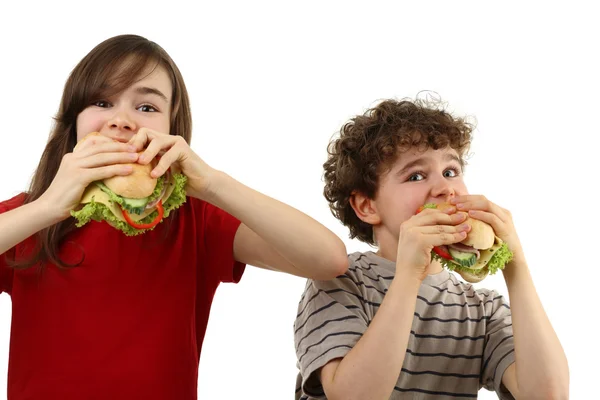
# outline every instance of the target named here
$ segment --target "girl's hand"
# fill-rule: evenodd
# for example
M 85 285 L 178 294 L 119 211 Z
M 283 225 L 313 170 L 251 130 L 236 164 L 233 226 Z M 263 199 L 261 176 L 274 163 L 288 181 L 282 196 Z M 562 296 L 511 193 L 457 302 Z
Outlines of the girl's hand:
M 187 195 L 205 200 L 209 187 L 209 182 L 215 171 L 215 170 L 206 164 L 189 146 L 183 137 L 176 135 L 169 135 L 145 128 L 141 128 L 131 139 L 128 143 L 135 147 L 138 152 L 144 150 L 138 159 L 138 163 L 143 164 L 147 164 L 159 154 L 161 158 L 151 174 L 154 177 L 158 177 L 163 175 L 168 169 L 172 165 L 179 169 L 188 179 L 186 189 Z
M 515 257 L 522 254 L 522 247 L 514 226 L 511 213 L 507 210 L 491 202 L 485 197 L 481 195 L 466 195 L 464 196 L 458 196 L 451 199 L 450 203 L 456 205 L 458 211 L 468 212 L 469 216 L 487 223 L 491 226 L 498 237 L 507 243 L 508 248 L 512 251 Z
M 47 209 L 52 213 L 56 213 L 55 217 L 56 221 L 62 221 L 70 216 L 70 211 L 77 207 L 86 188 L 90 183 L 119 175 L 129 175 L 132 171 L 132 167 L 124 164 L 133 163 L 137 160 L 138 156 L 133 147 L 124 143 L 116 142 L 101 136 L 96 136 L 80 143 L 72 153 L 65 154 L 54 179 L 47 190 L 38 200 L 47 205 Z
M 431 254 L 433 247 L 457 243 L 465 239 L 470 226 L 464 223 L 466 219 L 466 213 L 456 213 L 455 207 L 449 207 L 442 210 L 434 209 L 426 209 L 401 224 L 399 238 L 396 263 L 398 272 L 406 273 L 421 282 L 428 276 L 428 268 L 431 263 Z

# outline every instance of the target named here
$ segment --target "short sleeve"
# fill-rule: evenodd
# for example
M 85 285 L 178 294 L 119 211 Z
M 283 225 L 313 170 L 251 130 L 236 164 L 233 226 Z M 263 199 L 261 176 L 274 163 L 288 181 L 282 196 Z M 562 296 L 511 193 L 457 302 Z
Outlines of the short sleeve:
M 297 388 L 296 392 L 302 391 L 312 399 L 325 399 L 324 391 L 316 372 L 330 361 L 337 358 L 343 358 L 355 345 L 365 332 L 368 326 L 368 319 L 364 309 L 363 298 L 359 289 L 352 277 L 346 274 L 329 281 L 320 281 L 308 280 L 306 287 L 300 302 L 296 319 L 294 325 L 294 337 L 297 360 L 300 371 L 298 382 L 302 386 Z
M 235 283 L 239 282 L 245 269 L 245 264 L 238 262 L 234 259 L 233 253 L 234 239 L 241 222 L 226 212 L 208 203 L 205 203 L 204 212 L 204 220 L 205 230 L 204 235 L 207 266 L 217 271 L 217 276 L 220 282 L 228 283 L 231 282 Z
M 491 391 L 495 391 L 501 400 L 514 400 L 514 398 L 502 383 L 502 378 L 505 371 L 515 360 L 514 345 L 511 312 L 510 307 L 505 298 L 493 290 L 491 293 L 492 300 L 486 308 L 486 313 L 489 317 L 486 329 L 481 376 L 481 382 L 482 386 Z
M 7 265 L 7 258 L 14 258 L 15 249 L 13 248 L 4 253 L 0 254 L 0 294 L 4 292 L 11 293 L 14 271 L 12 268 Z M 16 206 L 19 201 L 23 202 L 20 197 L 16 197 L 6 202 L 0 202 L 0 214 L 8 211 Z

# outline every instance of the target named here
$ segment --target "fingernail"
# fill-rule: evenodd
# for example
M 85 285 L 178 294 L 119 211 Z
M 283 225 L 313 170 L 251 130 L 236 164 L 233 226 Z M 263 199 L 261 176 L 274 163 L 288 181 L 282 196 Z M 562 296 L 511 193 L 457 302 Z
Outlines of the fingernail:
M 463 213 L 459 213 L 452 215 L 452 217 L 455 221 L 459 221 L 463 219 L 465 218 L 463 217 L 465 217 Z
M 127 148 L 127 150 L 131 152 L 135 152 L 136 150 L 135 146 L 131 145 L 130 144 Z
M 469 225 L 467 224 L 461 224 L 460 227 L 461 230 L 465 230 L 465 231 L 469 229 Z
M 456 207 L 459 209 L 463 209 L 465 205 L 462 203 L 458 203 L 460 204 L 456 204 Z
M 469 215 L 476 215 L 477 211 L 475 210 L 470 210 L 468 211 Z
M 129 158 L 133 160 L 137 159 L 138 158 L 138 154 L 136 153 L 131 153 L 130 155 L 129 153 Z

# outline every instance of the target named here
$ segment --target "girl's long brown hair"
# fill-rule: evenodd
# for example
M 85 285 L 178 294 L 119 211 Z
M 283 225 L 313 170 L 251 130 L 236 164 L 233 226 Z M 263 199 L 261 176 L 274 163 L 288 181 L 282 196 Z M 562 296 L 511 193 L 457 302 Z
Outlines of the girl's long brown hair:
M 58 113 L 55 119 L 55 124 L 31 182 L 24 204 L 31 203 L 37 199 L 48 189 L 58 170 L 64 155 L 72 151 L 77 141 L 76 122 L 79 113 L 96 101 L 118 94 L 139 80 L 145 78 L 141 74 L 150 66 L 154 68 L 162 66 L 170 76 L 173 88 L 171 110 L 170 135 L 181 135 L 189 145 L 191 141 L 191 115 L 189 99 L 182 75 L 176 65 L 166 51 L 157 44 L 145 38 L 135 35 L 121 35 L 109 39 L 99 44 L 81 60 L 71 73 L 65 85 Z M 62 268 L 72 267 L 82 263 L 68 264 L 59 258 L 59 249 L 67 234 L 75 229 L 75 221 L 70 218 L 37 232 L 35 236 L 35 247 L 30 258 L 19 260 L 8 260 L 13 267 L 21 269 L 50 262 Z

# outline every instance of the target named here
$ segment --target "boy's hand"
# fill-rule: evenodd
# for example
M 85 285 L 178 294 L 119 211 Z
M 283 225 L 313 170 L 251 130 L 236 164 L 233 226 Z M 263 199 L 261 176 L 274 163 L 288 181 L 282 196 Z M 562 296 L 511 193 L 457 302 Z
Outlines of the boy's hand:
M 446 245 L 460 242 L 465 239 L 470 228 L 469 224 L 462 224 L 466 219 L 466 213 L 456 213 L 454 206 L 443 210 L 433 209 L 426 209 L 401 224 L 399 238 L 397 256 L 397 272 L 406 273 L 422 282 L 428 274 L 428 268 L 431 263 L 431 253 L 434 246 Z
M 207 164 L 191 149 L 186 141 L 181 136 L 165 134 L 145 128 L 140 128 L 136 135 L 134 135 L 128 143 L 132 145 L 139 151 L 145 150 L 140 156 L 138 160 L 139 164 L 147 164 L 158 155 L 160 159 L 157 165 L 154 169 L 151 174 L 154 177 L 162 176 L 168 169 L 172 165 L 177 166 L 188 179 L 186 189 L 187 195 L 204 200 L 209 189 L 209 183 L 211 178 L 214 174 L 215 170 Z
M 475 219 L 478 219 L 491 225 L 496 235 L 505 242 L 516 258 L 522 256 L 523 250 L 515 228 L 510 211 L 507 210 L 495 204 L 482 195 L 467 195 L 454 197 L 450 200 L 450 204 L 456 205 L 458 211 L 468 212 L 469 216 Z

